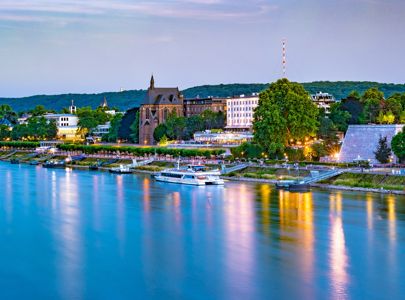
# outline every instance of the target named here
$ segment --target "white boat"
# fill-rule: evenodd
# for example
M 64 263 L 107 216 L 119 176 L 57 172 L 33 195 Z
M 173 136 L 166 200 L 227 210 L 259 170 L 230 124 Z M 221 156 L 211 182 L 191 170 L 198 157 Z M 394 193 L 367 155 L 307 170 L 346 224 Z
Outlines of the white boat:
M 132 174 L 133 172 L 133 170 L 128 166 L 121 165 L 118 167 L 109 169 L 110 174 L 111 173 L 118 174 Z
M 215 170 L 209 171 L 204 166 L 196 165 L 191 165 L 184 167 L 179 167 L 172 169 L 167 169 L 154 176 L 157 181 L 182 184 L 195 185 L 201 186 L 204 185 L 223 185 L 224 181 L 220 177 L 221 174 L 219 170 Z

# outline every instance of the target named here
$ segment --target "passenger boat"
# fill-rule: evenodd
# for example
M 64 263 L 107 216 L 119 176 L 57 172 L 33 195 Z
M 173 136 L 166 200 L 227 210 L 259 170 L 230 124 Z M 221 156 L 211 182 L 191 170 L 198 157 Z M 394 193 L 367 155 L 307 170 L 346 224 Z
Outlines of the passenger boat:
M 133 171 L 130 167 L 122 165 L 121 165 L 118 167 L 109 169 L 110 174 L 111 173 L 118 174 L 132 174 L 133 172 Z
M 173 183 L 193 185 L 199 185 L 197 186 L 206 185 L 223 185 L 224 181 L 220 177 L 220 170 L 214 170 L 210 171 L 206 169 L 206 167 L 198 165 L 190 165 L 185 167 L 179 167 L 172 169 L 166 169 L 159 173 L 154 177 L 157 181 Z
M 66 167 L 66 163 L 63 161 L 53 160 L 49 160 L 51 161 L 46 161 L 42 166 L 45 168 L 64 168 Z

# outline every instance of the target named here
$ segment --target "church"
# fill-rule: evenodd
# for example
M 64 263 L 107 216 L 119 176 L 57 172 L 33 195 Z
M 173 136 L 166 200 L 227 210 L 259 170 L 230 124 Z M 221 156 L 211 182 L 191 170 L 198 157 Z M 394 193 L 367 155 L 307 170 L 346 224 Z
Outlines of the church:
M 160 124 L 164 123 L 170 114 L 174 112 L 178 116 L 184 116 L 184 106 L 183 108 L 184 98 L 178 87 L 174 88 L 156 88 L 153 75 L 152 74 L 149 87 L 143 103 L 140 107 L 139 118 L 139 144 L 152 145 L 156 143 L 153 136 L 155 128 Z

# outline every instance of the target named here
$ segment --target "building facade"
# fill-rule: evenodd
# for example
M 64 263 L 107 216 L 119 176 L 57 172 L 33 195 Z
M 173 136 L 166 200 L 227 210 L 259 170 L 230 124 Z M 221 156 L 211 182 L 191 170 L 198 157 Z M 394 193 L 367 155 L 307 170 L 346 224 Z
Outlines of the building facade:
M 326 114 L 329 114 L 330 112 L 330 107 L 334 102 L 335 104 L 336 100 L 332 94 L 320 92 L 310 96 L 312 100 L 320 109 L 324 109 Z
M 148 90 L 143 103 L 140 107 L 139 124 L 139 143 L 146 145 L 152 145 L 156 143 L 153 136 L 155 128 L 160 124 L 164 123 L 170 114 L 174 114 L 177 116 L 184 116 L 184 100 L 182 95 L 178 88 L 156 88 L 155 86 L 154 77 L 152 76 Z
M 226 99 L 226 112 L 227 110 L 226 128 L 227 130 L 236 131 L 251 131 L 253 126 L 254 114 L 254 109 L 258 106 L 259 98 L 258 94 L 254 94 L 250 96 L 243 95 L 236 97 Z
M 69 114 L 48 114 L 44 115 L 45 119 L 50 120 L 54 120 L 56 121 L 56 125 L 58 130 L 57 135 L 58 138 L 68 140 L 74 140 L 78 139 L 77 131 L 78 129 L 78 123 L 79 119 L 78 119 L 77 115 Z
M 199 115 L 205 111 L 210 110 L 214 112 L 221 112 L 226 113 L 226 98 L 219 98 L 209 97 L 207 98 L 200 98 L 184 99 L 184 114 L 186 117 L 190 117 L 195 115 Z

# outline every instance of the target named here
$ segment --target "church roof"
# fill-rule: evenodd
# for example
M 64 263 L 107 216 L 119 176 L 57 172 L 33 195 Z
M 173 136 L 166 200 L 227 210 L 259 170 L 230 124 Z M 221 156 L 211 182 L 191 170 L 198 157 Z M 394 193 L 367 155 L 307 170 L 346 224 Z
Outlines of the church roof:
M 156 88 L 154 85 L 154 79 L 153 75 L 152 75 L 150 83 L 150 87 L 148 89 L 147 94 L 146 94 L 144 103 L 147 104 L 155 104 L 153 105 L 162 104 L 182 104 L 183 102 L 183 96 L 178 88 L 179 87 L 171 88 Z

